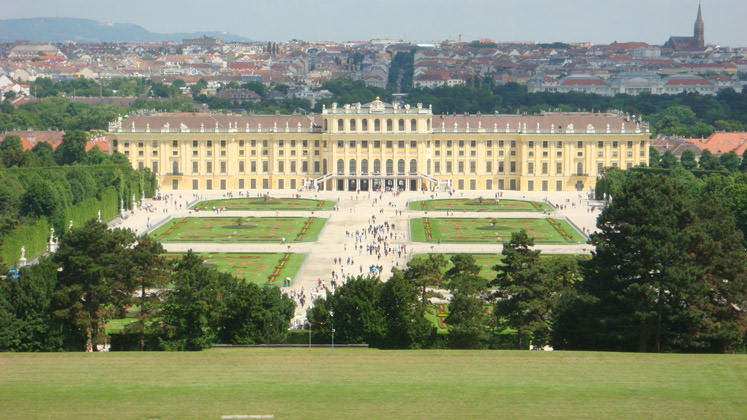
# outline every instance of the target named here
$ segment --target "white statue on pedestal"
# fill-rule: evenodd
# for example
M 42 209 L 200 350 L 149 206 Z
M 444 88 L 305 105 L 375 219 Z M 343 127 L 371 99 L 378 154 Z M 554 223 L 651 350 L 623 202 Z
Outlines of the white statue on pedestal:
M 98 210 L 97 215 L 97 220 L 100 224 L 102 222 L 101 217 L 101 210 Z
M 69 222 L 69 226 L 68 228 L 70 232 L 73 228 L 73 220 L 70 220 Z
M 25 246 L 22 246 L 21 249 L 21 254 L 20 258 L 23 259 L 25 259 L 25 252 L 26 254 Z

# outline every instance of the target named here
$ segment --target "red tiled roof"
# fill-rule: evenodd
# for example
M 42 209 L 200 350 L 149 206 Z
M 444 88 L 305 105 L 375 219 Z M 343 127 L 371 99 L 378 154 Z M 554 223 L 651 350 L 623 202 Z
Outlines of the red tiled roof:
M 667 80 L 666 85 L 711 85 L 712 83 L 705 79 L 699 78 L 675 78 Z
M 599 79 L 591 78 L 569 78 L 571 79 L 566 79 L 561 82 L 561 85 L 567 86 L 570 85 L 596 85 L 605 86 L 606 84 L 605 82 Z
M 685 140 L 711 152 L 711 153 L 719 155 L 733 151 L 741 156 L 747 148 L 747 132 L 717 132 L 705 139 L 683 139 Z

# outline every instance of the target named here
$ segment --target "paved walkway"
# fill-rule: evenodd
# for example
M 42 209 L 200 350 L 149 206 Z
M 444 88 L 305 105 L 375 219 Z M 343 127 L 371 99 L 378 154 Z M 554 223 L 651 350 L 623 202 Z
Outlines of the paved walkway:
M 408 202 L 430 198 L 431 193 L 415 192 L 394 193 L 300 192 L 301 197 L 338 201 L 338 211 L 314 211 L 314 216 L 328 219 L 317 241 L 285 244 L 229 243 L 163 243 L 168 252 L 185 252 L 190 249 L 196 252 L 283 252 L 304 253 L 308 256 L 290 288 L 283 288 L 287 292 L 294 291 L 294 296 L 303 292 L 306 299 L 305 306 L 297 306 L 295 325 L 302 323 L 313 296 L 321 294 L 324 286 L 329 287 L 334 278 L 339 285 L 347 277 L 368 273 L 371 267 L 381 267 L 381 279 L 389 279 L 393 267 L 404 268 L 413 254 L 433 252 L 442 253 L 501 253 L 501 244 L 438 244 L 411 242 L 408 219 L 425 216 L 425 212 L 406 209 Z M 169 195 L 168 200 L 145 200 L 145 207 L 129 212 L 126 220 L 116 219 L 109 224 L 113 227 L 126 227 L 141 235 L 171 217 L 204 217 L 217 215 L 211 211 L 194 212 L 187 209 L 189 203 L 202 199 L 223 198 L 227 191 L 182 191 Z M 551 213 L 551 217 L 566 218 L 586 232 L 593 231 L 596 218 L 599 213 L 599 204 L 587 201 L 577 192 L 518 192 L 504 191 L 502 198 L 546 201 L 561 207 Z M 506 217 L 537 218 L 546 217 L 540 212 L 455 212 L 451 217 L 476 218 Z M 228 211 L 219 215 L 228 217 L 265 216 L 287 216 L 308 217 L 311 211 Z M 539 245 L 535 247 L 546 253 L 578 254 L 591 252 L 591 246 L 584 244 L 568 245 Z M 495 192 L 472 191 L 453 194 L 452 198 L 492 197 Z M 273 197 L 290 197 L 296 193 L 283 190 L 269 192 Z M 446 212 L 429 211 L 428 217 L 446 217 Z M 449 198 L 447 193 L 438 193 L 435 198 Z M 375 237 L 369 230 L 375 226 L 379 228 Z M 238 192 L 233 190 L 233 198 L 239 197 Z

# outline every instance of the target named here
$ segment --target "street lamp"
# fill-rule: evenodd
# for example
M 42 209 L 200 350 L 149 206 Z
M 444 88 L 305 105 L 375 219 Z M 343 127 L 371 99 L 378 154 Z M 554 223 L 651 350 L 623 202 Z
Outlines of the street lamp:
M 306 322 L 309 332 L 309 349 L 311 349 L 312 335 L 312 325 L 311 323 L 307 318 Z
M 334 323 L 334 311 L 330 311 L 330 313 L 332 320 L 332 343 L 331 348 L 334 349 L 334 336 L 335 332 Z

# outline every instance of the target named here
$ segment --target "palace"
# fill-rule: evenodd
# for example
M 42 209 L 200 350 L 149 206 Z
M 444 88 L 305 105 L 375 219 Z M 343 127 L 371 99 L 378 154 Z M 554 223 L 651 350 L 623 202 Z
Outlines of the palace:
M 124 153 L 135 168 L 149 167 L 156 174 L 163 189 L 287 189 L 312 188 L 341 191 L 388 189 L 415 190 L 509 190 L 542 191 L 591 190 L 604 167 L 630 168 L 648 162 L 649 136 L 646 124 L 616 113 L 545 113 L 538 115 L 434 115 L 429 107 L 389 104 L 377 99 L 369 104 L 333 105 L 316 115 L 249 115 L 193 113 L 162 113 L 130 116 L 109 124 L 110 150 Z

